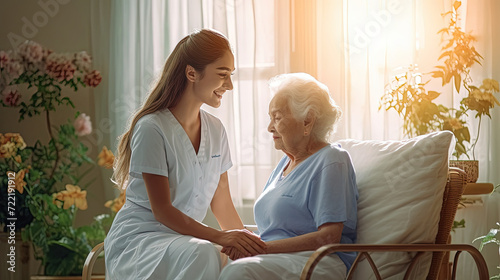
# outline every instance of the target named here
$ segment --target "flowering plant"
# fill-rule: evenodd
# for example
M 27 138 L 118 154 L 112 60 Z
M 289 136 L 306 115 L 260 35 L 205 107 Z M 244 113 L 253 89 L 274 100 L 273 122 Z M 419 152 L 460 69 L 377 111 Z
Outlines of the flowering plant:
M 92 125 L 88 115 L 76 111 L 73 119 L 69 119 L 58 126 L 52 124 L 51 115 L 61 104 L 75 108 L 70 98 L 62 95 L 62 87 L 67 86 L 77 91 L 80 86 L 96 87 L 102 81 L 99 72 L 91 69 L 91 58 L 86 52 L 60 54 L 51 51 L 34 42 L 29 41 L 20 45 L 16 51 L 0 51 L 0 91 L 2 95 L 0 102 L 4 107 L 19 109 L 19 123 L 26 118 L 43 114 L 46 120 L 49 139 L 48 143 L 43 143 L 38 139 L 33 146 L 27 145 L 19 133 L 0 133 L 0 191 L 9 195 L 0 197 L 0 222 L 7 231 L 21 232 L 23 240 L 31 241 L 35 250 L 35 258 L 41 260 L 45 275 L 68 275 L 81 274 L 84 261 L 93 246 L 104 240 L 106 227 L 110 224 L 113 215 L 104 214 L 97 216 L 91 225 L 75 227 L 74 222 L 77 211 L 87 209 L 86 190 L 91 181 L 84 179 L 95 165 L 93 160 L 87 156 L 88 148 L 79 138 L 92 133 Z M 20 95 L 22 85 L 35 89 L 29 100 Z M 108 153 L 104 159 L 102 152 L 99 156 L 99 164 L 108 167 L 111 157 Z M 15 196 L 15 207 L 10 207 L 8 199 Z M 16 218 L 16 224 L 12 227 L 8 218 Z
M 104 145 L 101 152 L 98 157 L 98 165 L 108 169 L 112 169 L 114 163 L 115 157 L 111 151 L 105 146 Z M 110 208 L 112 212 L 112 219 L 117 212 L 121 209 L 125 202 L 126 196 L 125 197 L 126 194 L 124 190 L 122 190 L 119 196 L 112 200 L 110 200 L 105 203 L 105 207 Z
M 435 103 L 435 99 L 441 95 L 438 91 L 426 91 L 427 82 L 423 82 L 424 74 L 418 72 L 415 66 L 408 67 L 406 73 L 396 76 L 383 96 L 381 107 L 384 106 L 386 110 L 394 109 L 404 119 L 404 135 L 411 137 L 428 133 L 437 130 L 448 130 L 453 132 L 457 141 L 454 154 L 457 159 L 463 154 L 470 158 L 469 152 L 472 152 L 472 158 L 475 158 L 474 149 L 478 141 L 482 117 L 487 116 L 491 118 L 489 110 L 500 103 L 493 94 L 500 91 L 498 81 L 488 78 L 483 80 L 481 85 L 475 86 L 470 75 L 471 67 L 476 63 L 480 64 L 482 57 L 475 49 L 473 44 L 475 38 L 462 30 L 458 23 L 458 11 L 461 5 L 461 1 L 454 1 L 452 9 L 443 15 L 450 17 L 449 25 L 439 31 L 444 37 L 445 45 L 438 60 L 444 60 L 442 65 L 436 66 L 436 70 L 429 73 L 433 78 L 442 79 L 442 86 L 452 83 L 456 92 L 460 93 L 461 89 L 465 89 L 467 95 L 461 100 L 459 108 L 451 108 Z M 471 113 L 476 114 L 473 116 L 480 119 L 476 138 L 471 142 L 470 132 L 465 119 Z

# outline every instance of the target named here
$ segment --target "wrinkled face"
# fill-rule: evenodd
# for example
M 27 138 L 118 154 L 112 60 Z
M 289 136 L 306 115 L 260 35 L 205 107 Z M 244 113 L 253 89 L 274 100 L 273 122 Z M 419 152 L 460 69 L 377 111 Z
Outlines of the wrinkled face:
M 193 86 L 195 94 L 200 101 L 212 107 L 216 108 L 220 106 L 222 97 L 226 90 L 232 90 L 233 88 L 231 77 L 232 72 L 235 70 L 234 63 L 234 55 L 228 50 L 223 56 L 214 62 L 206 66 L 203 76 L 199 73 L 199 77 Z
M 301 142 L 304 138 L 304 126 L 303 122 L 296 120 L 290 111 L 286 97 L 279 93 L 277 93 L 270 102 L 269 109 L 270 122 L 267 130 L 273 135 L 274 144 L 276 149 L 286 152 L 294 151 L 300 148 Z

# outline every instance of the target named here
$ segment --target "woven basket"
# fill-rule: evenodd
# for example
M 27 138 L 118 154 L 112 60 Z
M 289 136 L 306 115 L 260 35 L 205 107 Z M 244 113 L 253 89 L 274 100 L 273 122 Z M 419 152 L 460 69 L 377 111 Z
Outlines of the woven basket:
M 474 183 L 478 180 L 478 175 L 479 165 L 477 160 L 450 160 L 449 162 L 449 166 L 452 167 L 456 167 L 462 169 L 467 175 L 467 183 Z

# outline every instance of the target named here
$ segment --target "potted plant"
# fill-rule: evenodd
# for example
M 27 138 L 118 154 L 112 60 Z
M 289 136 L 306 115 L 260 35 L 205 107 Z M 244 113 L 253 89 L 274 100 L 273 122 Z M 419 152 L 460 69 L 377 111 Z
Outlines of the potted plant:
M 474 84 L 470 74 L 472 66 L 476 63 L 481 64 L 482 57 L 476 50 L 474 46 L 475 37 L 463 31 L 459 25 L 459 9 L 462 1 L 454 1 L 451 10 L 442 15 L 449 18 L 449 25 L 437 32 L 443 36 L 444 45 L 438 59 L 442 64 L 436 66 L 435 70 L 425 74 L 418 71 L 417 67 L 413 65 L 407 67 L 405 73 L 395 76 L 391 83 L 387 85 L 387 89 L 381 100 L 381 106 L 388 110 L 395 110 L 403 119 L 403 131 L 406 136 L 412 137 L 438 130 L 448 130 L 453 132 L 457 141 L 454 154 L 457 160 L 465 157 L 471 161 L 450 161 L 450 165 L 460 167 L 468 174 L 468 182 L 476 182 L 478 174 L 478 165 L 475 159 L 475 147 L 479 138 L 480 126 L 483 116 L 491 117 L 489 110 L 500 103 L 493 94 L 500 91 L 498 80 L 485 78 L 480 85 Z M 459 94 L 463 93 L 459 108 L 450 108 L 436 102 L 436 98 L 441 95 L 440 91 L 427 89 L 430 79 L 441 79 L 442 86 L 453 85 L 452 90 Z M 478 119 L 479 126 L 473 139 L 465 117 L 472 115 Z
M 15 52 L 0 51 L 0 92 L 2 96 L 0 103 L 5 107 L 19 108 L 19 123 L 27 117 L 43 115 L 47 124 L 47 132 L 50 139 L 47 143 L 37 140 L 33 146 L 27 146 L 20 134 L 16 133 L 0 134 L 0 191 L 9 195 L 1 197 L 0 222 L 6 228 L 13 217 L 17 219 L 13 230 L 17 233 L 21 232 L 23 240 L 30 241 L 34 247 L 35 258 L 41 261 L 44 275 L 80 275 L 85 258 L 94 245 L 104 240 L 107 228 L 114 215 L 105 214 L 97 216 L 92 224 L 76 227 L 74 223 L 78 211 L 87 209 L 86 188 L 92 181 L 87 179 L 89 173 L 95 165 L 94 161 L 87 156 L 88 147 L 79 139 L 92 132 L 90 118 L 83 113 L 76 112 L 74 117 L 59 125 L 52 124 L 53 114 L 59 106 L 75 107 L 70 98 L 62 95 L 61 91 L 63 87 L 69 87 L 76 91 L 82 86 L 95 87 L 101 82 L 100 72 L 91 69 L 91 58 L 86 52 L 72 53 L 55 53 L 34 42 L 29 41 L 20 45 Z M 109 167 L 113 163 L 108 151 L 104 147 L 99 157 L 99 165 Z M 29 99 L 21 97 L 19 89 L 21 85 L 36 89 Z M 15 207 L 9 207 L 9 199 L 15 200 Z

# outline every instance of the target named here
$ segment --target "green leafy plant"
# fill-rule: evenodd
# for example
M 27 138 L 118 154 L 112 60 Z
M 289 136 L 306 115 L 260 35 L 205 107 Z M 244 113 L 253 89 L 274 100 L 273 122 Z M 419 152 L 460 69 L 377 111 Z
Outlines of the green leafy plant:
M 42 260 L 45 275 L 77 275 L 81 274 L 84 262 L 88 254 L 94 246 L 103 241 L 106 235 L 106 230 L 110 223 L 111 215 L 105 214 L 97 216 L 91 225 L 86 225 L 75 228 L 74 221 L 77 210 L 77 205 L 72 205 L 66 209 L 54 203 L 53 196 L 45 194 L 36 194 L 30 198 L 31 202 L 30 207 L 34 217 L 33 220 L 23 233 L 23 238 L 31 241 L 36 249 L 35 254 L 36 258 Z
M 499 246 L 500 248 L 499 232 L 500 234 L 500 223 L 496 222 L 497 227 L 496 228 L 492 228 L 488 233 L 488 234 L 478 237 L 473 240 L 473 242 L 480 241 L 480 245 L 479 249 L 481 252 L 484 246 L 484 245 L 488 244 L 493 243 Z M 500 279 L 500 272 L 497 276 L 493 276 L 489 279 Z M 500 269 L 500 266 L 496 267 Z
M 36 139 L 34 146 L 27 146 L 20 134 L 16 133 L 0 134 L 0 191 L 9 195 L 0 197 L 0 222 L 5 230 L 21 232 L 23 240 L 32 242 L 36 259 L 41 260 L 45 275 L 81 275 L 84 260 L 94 245 L 104 240 L 107 228 L 112 220 L 114 214 L 103 214 L 96 217 L 91 225 L 75 227 L 75 220 L 78 210 L 87 210 L 86 189 L 94 180 L 86 178 L 95 165 L 94 161 L 87 156 L 88 147 L 82 143 L 80 138 L 92 132 L 90 118 L 83 113 L 75 112 L 74 117 L 59 125 L 54 125 L 52 121 L 53 114 L 59 106 L 75 107 L 70 98 L 62 95 L 62 89 L 67 86 L 76 92 L 81 87 L 96 87 L 102 79 L 98 71 L 91 69 L 91 58 L 86 52 L 72 53 L 55 53 L 34 42 L 29 41 L 20 45 L 16 51 L 0 51 L 0 91 L 2 95 L 0 102 L 3 106 L 18 109 L 20 123 L 26 118 L 41 115 L 45 118 L 49 140 L 45 143 Z M 20 87 L 35 90 L 28 99 L 24 99 L 20 93 Z M 14 227 L 9 226 L 9 218 L 16 218 L 17 222 Z M 10 197 L 15 197 L 15 208 L 9 204 Z
M 406 136 L 412 137 L 440 130 L 449 130 L 453 133 L 457 141 L 454 154 L 458 160 L 463 154 L 468 158 L 475 158 L 474 150 L 479 138 L 481 120 L 485 116 L 491 117 L 489 110 L 500 103 L 493 94 L 500 91 L 498 81 L 488 78 L 483 80 L 481 85 L 474 85 L 470 74 L 472 66 L 476 63 L 481 64 L 482 57 L 476 50 L 474 46 L 475 38 L 462 30 L 458 23 L 461 1 L 454 1 L 451 11 L 446 12 L 442 15 L 449 18 L 449 25 L 437 32 L 443 36 L 444 42 L 438 61 L 442 61 L 442 65 L 436 65 L 435 70 L 428 73 L 420 73 L 414 64 L 407 67 L 405 73 L 396 76 L 386 87 L 386 91 L 382 98 L 379 110 L 383 107 L 387 110 L 395 110 L 403 120 L 403 131 Z M 436 103 L 436 99 L 442 94 L 438 91 L 426 89 L 431 78 L 441 79 L 443 87 L 452 83 L 454 91 L 459 94 L 465 90 L 465 95 L 460 102 L 459 108 L 450 108 Z M 479 121 L 476 137 L 472 140 L 466 117 L 473 113 Z
M 465 221 L 466 220 L 462 219 L 459 221 L 454 221 L 452 226 L 452 230 L 455 231 L 455 229 L 460 228 L 465 228 Z

